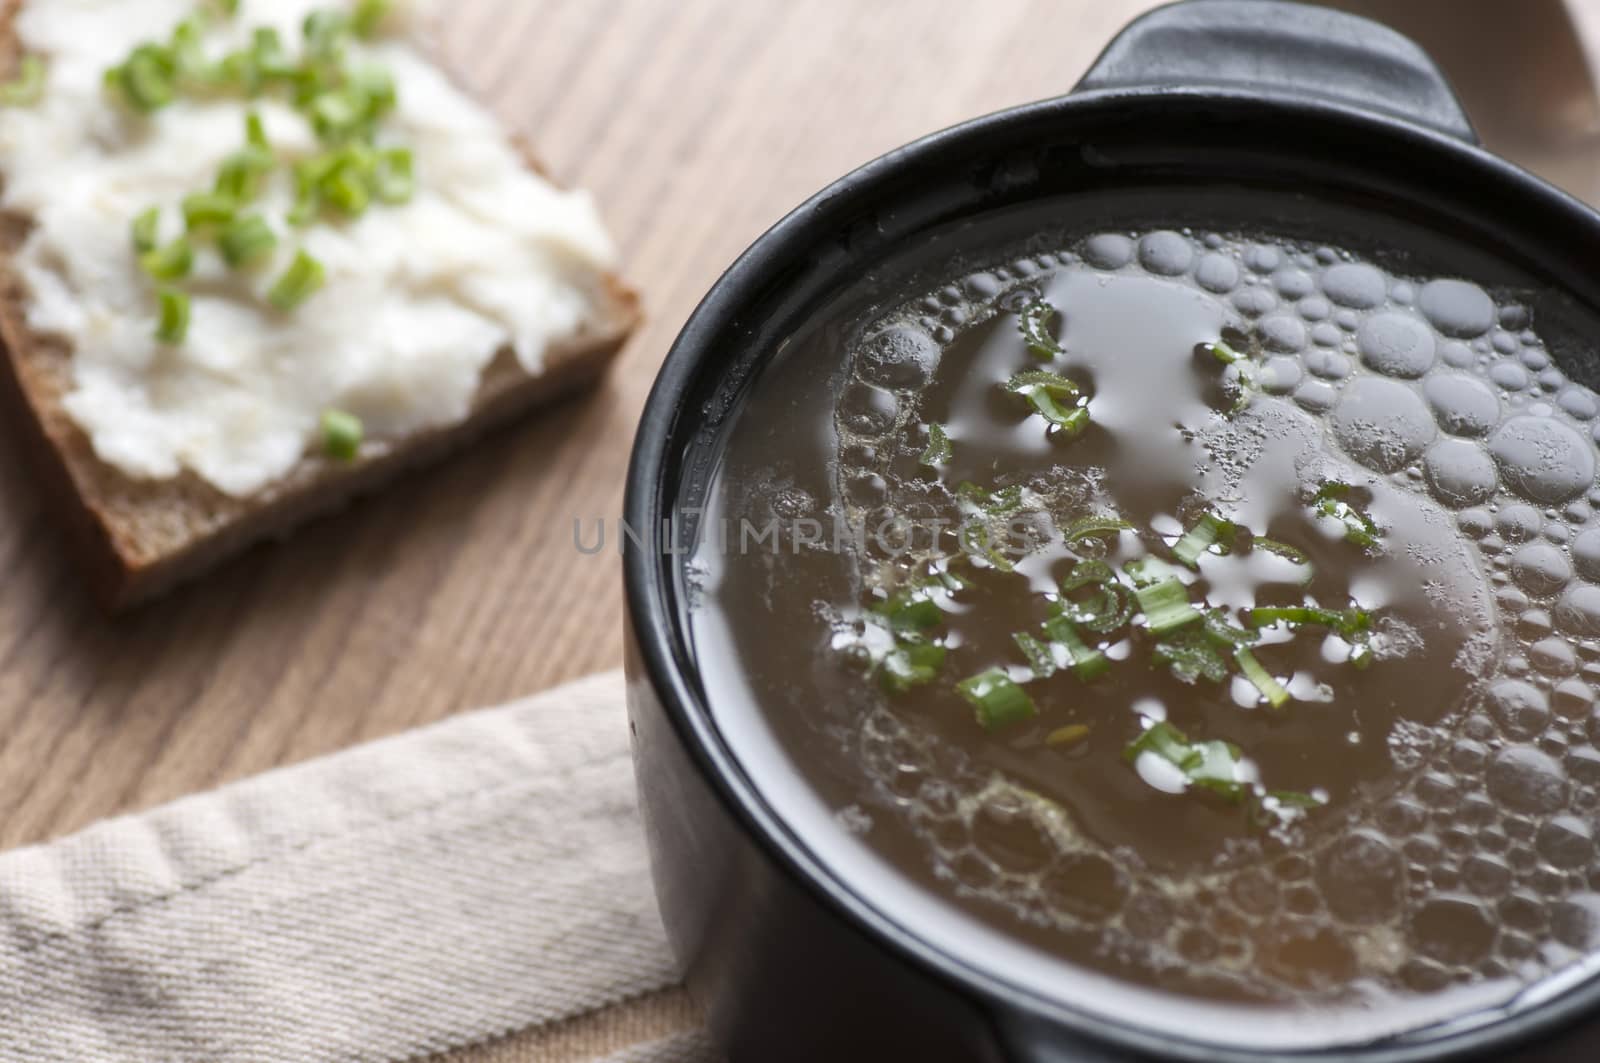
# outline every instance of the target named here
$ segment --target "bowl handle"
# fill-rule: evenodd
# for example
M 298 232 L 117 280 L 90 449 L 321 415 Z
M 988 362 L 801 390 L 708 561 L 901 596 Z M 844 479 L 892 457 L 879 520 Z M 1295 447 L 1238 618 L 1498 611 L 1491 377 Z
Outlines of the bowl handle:
M 1214 86 L 1254 90 L 1261 94 L 1330 100 L 1398 117 L 1476 144 L 1477 135 L 1444 75 L 1420 46 L 1400 33 L 1363 17 L 1284 0 L 1186 0 L 1154 10 L 1132 22 L 1111 42 L 1078 85 L 1076 91 L 1137 88 L 1188 88 Z

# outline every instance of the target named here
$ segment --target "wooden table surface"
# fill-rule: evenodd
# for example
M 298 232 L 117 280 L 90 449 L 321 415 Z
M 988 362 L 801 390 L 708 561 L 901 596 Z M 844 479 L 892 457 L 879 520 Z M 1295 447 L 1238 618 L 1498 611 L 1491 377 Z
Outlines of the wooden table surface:
M 598 392 L 541 413 L 450 462 L 230 565 L 212 578 L 137 613 L 107 621 L 90 605 L 7 436 L 0 446 L 0 848 L 50 838 L 113 814 L 533 691 L 620 662 L 620 569 L 614 552 L 585 557 L 573 546 L 573 520 L 616 519 L 633 425 L 658 363 L 685 317 L 728 261 L 785 211 L 836 175 L 912 137 L 979 113 L 1068 90 L 1112 32 L 1150 0 L 814 0 L 805 4 L 772 0 L 453 0 L 443 51 L 462 77 L 532 141 L 559 180 L 593 190 L 621 246 L 627 277 L 643 291 L 648 319 Z M 1576 48 L 1549 44 L 1556 7 L 1518 2 L 1520 30 L 1440 43 L 1466 73 L 1493 69 L 1491 85 L 1460 79 L 1489 139 L 1586 194 L 1600 192 L 1593 99 Z M 1463 8 L 1508 9 L 1494 1 L 1451 3 L 1442 33 L 1482 27 Z M 1508 60 L 1519 34 L 1529 37 L 1527 73 Z M 1484 39 L 1498 58 L 1482 62 Z

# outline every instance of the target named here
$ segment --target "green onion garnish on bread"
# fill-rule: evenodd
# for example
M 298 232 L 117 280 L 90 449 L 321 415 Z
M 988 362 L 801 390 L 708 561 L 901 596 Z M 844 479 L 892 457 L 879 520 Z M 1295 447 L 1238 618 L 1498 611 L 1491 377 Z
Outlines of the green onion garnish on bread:
M 554 187 L 485 108 L 462 92 L 432 58 L 429 27 L 450 5 L 398 0 L 22 0 L 0 16 L 0 328 L 17 420 L 100 595 L 115 607 L 147 597 L 527 410 L 530 406 L 594 380 L 637 320 L 636 298 L 616 278 L 613 247 L 587 194 Z

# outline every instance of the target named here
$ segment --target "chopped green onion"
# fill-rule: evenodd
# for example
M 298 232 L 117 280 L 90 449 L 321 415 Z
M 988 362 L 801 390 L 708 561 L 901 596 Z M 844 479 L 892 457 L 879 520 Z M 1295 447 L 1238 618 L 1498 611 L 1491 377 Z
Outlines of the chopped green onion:
M 1059 747 L 1077 744 L 1088 737 L 1091 733 L 1091 728 L 1084 724 L 1069 724 L 1051 731 L 1045 738 L 1046 746 Z
M 277 237 L 263 216 L 257 212 L 238 216 L 222 234 L 219 243 L 223 256 L 231 267 L 238 268 L 257 262 L 276 248 Z
M 376 122 L 394 107 L 397 97 L 393 76 L 385 68 L 373 66 L 352 71 L 340 86 L 320 92 L 310 102 L 310 117 L 317 136 L 325 141 L 340 143 L 360 138 L 368 140 Z
M 1228 666 L 1204 631 L 1191 628 L 1178 631 L 1155 644 L 1151 654 L 1156 662 L 1167 665 L 1170 671 L 1183 682 L 1192 684 L 1203 678 L 1211 682 L 1220 682 L 1228 676 Z
M 1272 709 L 1281 708 L 1290 698 L 1290 694 L 1255 657 L 1252 651 L 1247 647 L 1241 647 L 1235 651 L 1235 657 L 1243 674 L 1265 698 Z
M 0 106 L 14 107 L 35 105 L 42 100 L 46 88 L 47 69 L 43 60 L 38 55 L 28 54 L 22 57 L 18 65 L 16 75 L 11 80 L 0 85 Z
M 1326 627 L 1347 638 L 1369 629 L 1371 625 L 1370 613 L 1358 608 L 1332 610 L 1314 606 L 1296 606 L 1292 607 L 1257 607 L 1248 611 L 1247 622 L 1253 628 L 1260 628 L 1281 622 L 1291 626 L 1312 625 Z
M 1079 635 L 1073 623 L 1065 616 L 1055 616 L 1046 621 L 1044 627 L 1051 640 L 1065 646 L 1073 662 L 1074 671 L 1083 682 L 1090 682 L 1106 673 L 1110 666 L 1109 661 L 1102 652 L 1087 645 Z
M 1030 404 L 1052 427 L 1066 438 L 1077 437 L 1087 426 L 1090 420 L 1087 405 L 1083 403 L 1081 390 L 1069 379 L 1058 374 L 1042 370 L 1027 370 L 1017 374 L 1003 386 L 1007 391 L 1024 397 Z M 1070 404 L 1064 408 L 1062 403 Z
M 291 223 L 301 225 L 313 220 L 323 205 L 334 207 L 347 216 L 356 217 L 366 210 L 374 197 L 385 203 L 403 203 L 415 192 L 411 153 L 405 149 L 392 149 L 378 152 L 360 142 L 352 142 L 326 154 L 297 163 L 295 169 L 296 203 L 289 216 Z
M 898 636 L 918 636 L 943 622 L 943 613 L 935 602 L 926 596 L 922 588 L 912 588 L 900 591 L 873 607 L 873 612 L 883 617 L 888 621 L 890 629 Z
M 1014 572 L 1015 565 L 999 548 L 993 545 L 990 529 L 982 523 L 963 523 L 958 534 L 958 540 L 964 553 L 972 557 L 982 558 L 999 572 Z
M 1065 401 L 1075 400 L 1081 396 L 1081 389 L 1070 379 L 1054 372 L 1040 369 L 1029 369 L 1015 374 L 1006 385 L 1007 390 L 1020 394 L 1042 389 Z
M 1191 785 L 1207 789 L 1231 800 L 1237 800 L 1244 795 L 1246 786 L 1236 775 L 1240 752 L 1236 746 L 1219 740 L 1192 743 L 1183 732 L 1165 721 L 1156 721 L 1123 749 L 1125 759 L 1131 763 L 1147 752 L 1166 760 L 1181 770 Z
M 184 198 L 182 208 L 187 228 L 191 232 L 205 227 L 226 225 L 235 217 L 239 205 L 238 200 L 231 195 L 215 192 L 194 193 Z
M 343 145 L 329 153 L 327 172 L 324 176 L 325 181 L 342 172 L 352 173 L 365 181 L 371 177 L 377 165 L 377 153 L 368 145 L 357 142 Z
M 1098 634 L 1106 634 L 1125 625 L 1133 614 L 1133 604 L 1126 590 L 1114 581 L 1098 585 L 1099 596 L 1085 600 L 1066 599 L 1061 602 L 1061 615 L 1074 624 Z
M 1263 537 L 1254 537 L 1251 542 L 1252 549 L 1262 550 L 1279 556 L 1297 565 L 1310 565 L 1310 561 L 1304 553 L 1297 548 L 1279 541 Z
M 921 642 L 899 646 L 884 657 L 880 680 L 883 686 L 892 693 L 902 693 L 914 686 L 925 684 L 936 678 L 944 663 L 946 652 L 945 647 L 936 643 Z
M 349 29 L 349 18 L 343 11 L 317 10 L 308 14 L 303 22 L 302 29 L 308 54 L 317 59 L 336 61 L 342 59 L 345 39 Z
M 281 311 L 289 312 L 295 309 L 322 287 L 325 281 L 325 271 L 321 263 L 302 249 L 297 254 L 289 267 L 269 291 L 268 300 Z
M 253 30 L 250 47 L 229 53 L 219 62 L 213 79 L 252 97 L 260 93 L 269 81 L 288 81 L 298 77 L 298 69 L 288 56 L 278 31 L 271 27 L 259 27 Z
M 295 67 L 288 71 L 284 78 L 290 87 L 293 106 L 303 111 L 309 107 L 317 97 L 338 87 L 342 80 L 342 70 L 323 62 L 311 61 Z
M 176 59 L 168 48 L 153 44 L 143 44 L 136 48 L 122 65 L 107 71 L 105 80 L 108 88 L 119 93 L 122 99 L 135 110 L 148 114 L 170 104 L 176 97 Z
M 382 202 L 393 205 L 409 202 L 415 192 L 414 158 L 411 150 L 403 148 L 385 149 L 379 153 L 373 179 L 375 193 Z
M 1049 323 L 1057 315 L 1053 306 L 1041 299 L 1029 303 L 1019 312 L 1019 328 L 1029 350 L 1040 358 L 1048 360 L 1066 353 L 1063 347 L 1050 330 Z
M 298 192 L 294 204 L 285 216 L 290 224 L 297 227 L 304 227 L 314 221 L 320 209 L 321 198 L 319 189 L 311 188 Z
M 1344 527 L 1344 538 L 1355 545 L 1365 548 L 1375 546 L 1381 534 L 1379 527 L 1368 515 L 1347 500 L 1351 487 L 1347 484 L 1335 481 L 1324 482 L 1311 501 L 1312 508 L 1320 515 L 1339 521 Z
M 252 110 L 247 113 L 246 120 L 246 141 L 248 146 L 266 151 L 270 151 L 271 146 L 266 133 L 263 119 L 258 111 Z
M 1062 582 L 1061 613 L 1072 622 L 1094 632 L 1104 634 L 1124 625 L 1132 615 L 1133 603 L 1127 591 L 1116 578 L 1114 570 L 1104 562 L 1092 559 L 1076 561 L 1070 576 Z M 1070 597 L 1075 591 L 1093 586 L 1099 594 L 1087 600 L 1080 600 Z
M 1253 645 L 1260 638 L 1256 633 L 1234 625 L 1227 619 L 1227 615 L 1222 609 L 1214 608 L 1206 611 L 1204 615 L 1204 629 L 1207 636 L 1214 644 L 1225 647 L 1232 647 Z
M 1136 588 L 1148 586 L 1165 581 L 1177 579 L 1177 570 L 1157 558 L 1145 557 L 1126 562 L 1123 567 Z
M 262 177 L 274 169 L 276 162 L 270 150 L 252 144 L 226 157 L 221 167 L 214 188 L 215 194 L 233 199 L 236 204 L 253 199 L 258 194 Z
M 1226 554 L 1231 550 L 1230 542 L 1237 530 L 1234 523 L 1208 511 L 1200 519 L 1198 523 L 1181 537 L 1172 548 L 1178 560 L 1191 568 L 1198 568 L 1198 560 L 1201 555 L 1215 548 L 1217 553 Z
M 246 49 L 229 53 L 220 60 L 215 71 L 215 79 L 219 85 L 237 89 L 250 96 L 256 95 L 262 87 L 263 75 L 251 52 Z
M 194 19 L 186 19 L 177 25 L 172 34 L 169 49 L 176 81 L 190 85 L 208 85 L 214 79 L 214 72 L 206 61 L 202 45 L 200 24 Z
M 1223 364 L 1228 365 L 1240 363 L 1248 360 L 1248 356 L 1234 350 L 1225 341 L 1219 340 L 1214 342 L 1202 343 L 1198 345 L 1198 350 L 1210 355 Z
M 1224 341 L 1197 344 L 1197 352 L 1210 355 L 1225 366 L 1233 367 L 1237 375 L 1238 395 L 1233 406 L 1230 410 L 1230 414 L 1236 414 L 1249 405 L 1257 383 L 1254 364 L 1248 355 L 1235 350 Z
M 164 281 L 174 281 L 187 276 L 193 268 L 193 249 L 188 240 L 182 236 L 166 245 L 141 254 L 141 265 L 148 274 L 157 280 Z
M 1260 550 L 1282 558 L 1299 568 L 1298 581 L 1301 585 L 1308 585 L 1315 577 L 1315 567 L 1306 555 L 1297 548 L 1281 542 L 1263 537 L 1254 537 L 1252 541 L 1252 550 Z
M 1037 678 L 1047 678 L 1056 672 L 1056 664 L 1054 656 L 1049 647 L 1030 634 L 1023 632 L 1013 634 L 1013 639 L 1028 661 L 1030 668 Z
M 1312 809 L 1322 807 L 1326 802 L 1311 794 L 1296 791 L 1271 790 L 1252 795 L 1250 818 L 1255 825 L 1264 827 L 1287 822 Z
M 331 140 L 350 135 L 366 118 L 365 99 L 348 91 L 331 91 L 319 95 L 312 103 L 310 115 L 315 130 L 319 138 Z
M 253 31 L 250 52 L 250 60 L 257 78 L 281 80 L 294 77 L 298 70 L 289 57 L 280 35 L 276 29 L 271 27 L 258 27 Z
M 999 571 L 1010 572 L 1014 570 L 1013 562 L 992 542 L 991 525 L 1013 515 L 1023 508 L 1022 489 L 1018 484 L 988 492 L 967 480 L 956 487 L 956 495 L 964 514 L 973 519 L 964 522 L 958 532 L 958 539 L 963 551 L 970 556 L 982 558 Z
M 376 35 L 392 6 L 391 0 L 358 0 L 351 18 L 351 25 L 357 35 L 368 38 Z
M 935 562 L 930 567 L 929 580 L 938 584 L 948 591 L 954 592 L 970 588 L 973 584 L 970 579 L 949 567 L 960 558 L 950 558 L 941 563 Z
M 1314 795 L 1298 791 L 1272 790 L 1263 795 L 1289 808 L 1312 808 L 1321 807 L 1325 802 Z
M 1061 604 L 1062 615 L 1074 624 L 1099 634 L 1105 634 L 1124 626 L 1133 614 L 1133 603 L 1126 589 L 1114 580 L 1097 585 L 1098 595 L 1085 600 L 1065 599 Z
M 1023 490 L 1020 485 L 1011 485 L 991 491 L 984 510 L 992 516 L 1000 517 L 1013 515 L 1021 510 L 1024 504 Z
M 1022 490 L 1018 484 L 991 491 L 986 490 L 970 481 L 963 481 L 956 486 L 956 497 L 969 508 L 975 509 L 989 516 L 1008 516 L 1020 509 L 1023 503 Z
M 1200 614 L 1188 601 L 1186 588 L 1178 580 L 1169 580 L 1134 591 L 1145 616 L 1145 626 L 1153 634 L 1159 635 L 1176 630 L 1201 618 Z
M 391 72 L 383 66 L 369 64 L 357 68 L 347 73 L 347 86 L 352 93 L 361 98 L 369 120 L 380 117 L 394 108 L 398 98 L 394 78 Z
M 1156 721 L 1123 749 L 1123 755 L 1130 763 L 1136 760 L 1141 753 L 1150 752 L 1181 768 L 1190 760 L 1192 753 L 1187 737 L 1184 733 L 1165 721 Z
M 295 204 L 287 216 L 290 223 L 299 226 L 308 224 L 315 219 L 322 206 L 322 184 L 334 165 L 334 159 L 330 154 L 296 162 L 294 176 L 296 193 Z
M 371 201 L 371 194 L 368 183 L 358 171 L 347 167 L 340 167 L 325 180 L 322 190 L 324 200 L 347 216 L 358 217 L 365 212 Z
M 928 599 L 920 599 L 907 604 L 891 616 L 891 626 L 898 632 L 921 632 L 942 623 L 942 612 L 934 602 Z
M 330 409 L 321 416 L 321 427 L 325 453 L 336 460 L 347 461 L 354 459 L 358 454 L 363 435 L 363 427 L 361 421 L 353 415 L 344 411 Z
M 209 0 L 210 6 L 216 8 L 222 14 L 226 16 L 231 17 L 238 13 L 240 5 L 240 0 Z
M 927 425 L 928 443 L 919 460 L 920 464 L 932 467 L 936 467 L 951 460 L 953 453 L 952 445 L 944 428 L 936 423 Z
M 956 689 L 974 707 L 977 720 L 985 729 L 991 731 L 1032 718 L 1038 713 L 1030 696 L 1001 669 L 991 668 L 958 682 Z
M 1194 744 L 1193 748 L 1199 755 L 1199 762 L 1184 770 L 1191 784 L 1211 791 L 1231 801 L 1238 801 L 1246 792 L 1248 786 L 1237 778 L 1237 768 L 1240 752 L 1236 746 L 1226 742 L 1214 740 Z
M 1145 616 L 1145 626 L 1152 634 L 1162 635 L 1199 620 L 1202 614 L 1189 602 L 1187 587 L 1173 575 L 1167 567 L 1154 559 L 1145 559 L 1127 563 L 1123 568 L 1133 580 L 1135 596 Z
M 131 225 L 132 242 L 135 249 L 141 255 L 155 250 L 159 243 L 160 207 L 151 207 L 137 215 Z
M 1078 544 L 1089 538 L 1114 537 L 1122 532 L 1133 530 L 1133 524 L 1112 515 L 1102 515 L 1082 518 L 1075 521 L 1064 530 L 1063 539 L 1069 546 Z
M 161 343 L 172 345 L 181 344 L 187 336 L 190 320 L 191 307 L 189 296 L 183 292 L 175 289 L 167 288 L 159 291 L 159 318 L 156 336 Z
M 1096 559 L 1083 559 L 1076 562 L 1070 574 L 1062 583 L 1062 591 L 1068 593 L 1085 587 L 1102 585 L 1114 582 L 1116 578 L 1115 570 L 1106 562 Z

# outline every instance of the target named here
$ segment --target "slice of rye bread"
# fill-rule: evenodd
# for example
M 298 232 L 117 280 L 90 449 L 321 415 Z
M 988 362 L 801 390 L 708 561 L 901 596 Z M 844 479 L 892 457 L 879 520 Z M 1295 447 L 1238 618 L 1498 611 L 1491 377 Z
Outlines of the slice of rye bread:
M 529 376 L 509 349 L 499 352 L 484 373 L 470 416 L 460 424 L 420 432 L 397 440 L 365 443 L 357 459 L 341 463 L 310 452 L 285 478 L 243 500 L 226 495 L 188 470 L 171 480 L 137 481 L 97 458 L 86 435 L 66 413 L 61 402 L 72 386 L 71 348 L 63 338 L 30 330 L 26 318 L 28 292 L 12 267 L 13 256 L 27 237 L 31 221 L 14 213 L 0 212 L 0 342 L 4 349 L 0 402 L 8 405 L 22 443 L 92 592 L 110 611 L 136 604 L 204 573 L 217 563 L 263 540 L 282 537 L 307 520 L 345 505 L 351 498 L 384 485 L 408 470 L 438 459 L 539 404 L 596 382 L 640 318 L 637 296 L 618 278 L 607 274 L 594 294 L 595 310 L 581 335 L 547 350 L 543 373 Z M 19 53 L 13 22 L 19 2 L 0 9 L 0 77 L 10 77 Z M 544 173 L 519 139 L 517 143 L 532 170 Z

